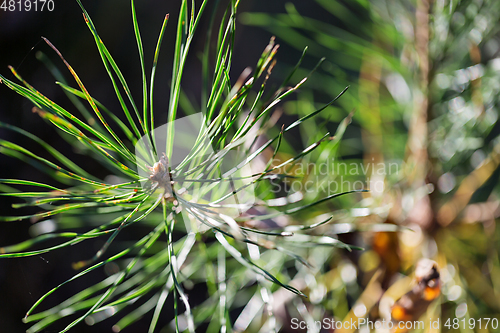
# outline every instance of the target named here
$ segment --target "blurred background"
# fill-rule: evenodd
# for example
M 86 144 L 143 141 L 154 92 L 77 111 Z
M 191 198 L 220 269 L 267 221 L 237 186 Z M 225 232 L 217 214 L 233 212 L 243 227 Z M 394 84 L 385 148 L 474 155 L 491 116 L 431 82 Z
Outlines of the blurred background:
M 390 288 L 411 275 L 419 258 L 430 258 L 437 262 L 441 275 L 441 296 L 429 305 L 428 318 L 498 318 L 500 313 L 500 274 L 498 217 L 500 213 L 499 171 L 500 155 L 498 109 L 500 86 L 500 2 L 495 0 L 424 0 L 282 1 L 244 0 L 239 10 L 231 80 L 235 81 L 244 68 L 254 65 L 272 35 L 281 46 L 269 84 L 279 85 L 301 56 L 304 47 L 309 47 L 297 76 L 304 76 L 324 57 L 318 68 L 296 96 L 282 104 L 277 129 L 311 112 L 328 102 L 348 85 L 350 89 L 333 105 L 293 136 L 285 137 L 284 151 L 277 157 L 282 160 L 318 140 L 323 134 L 322 127 L 334 133 L 342 120 L 354 111 L 352 122 L 347 128 L 336 156 L 330 156 L 327 148 L 316 151 L 305 160 L 329 167 L 328 171 L 308 170 L 301 180 L 302 184 L 312 179 L 316 187 L 304 194 L 312 199 L 328 195 L 333 190 L 347 191 L 356 183 L 371 192 L 355 196 L 347 196 L 309 212 L 304 218 L 338 211 L 338 221 L 321 232 L 335 234 L 343 241 L 363 247 L 364 251 L 337 250 L 329 256 L 322 267 L 310 273 L 313 278 L 307 285 L 309 298 L 299 305 L 279 313 L 283 331 L 289 331 L 290 318 L 306 316 L 300 309 L 314 318 L 347 318 L 354 313 L 376 319 L 388 315 L 384 297 L 400 292 Z M 25 79 L 47 96 L 65 106 L 71 105 L 41 60 L 44 54 L 72 81 L 61 62 L 40 37 L 45 36 L 58 48 L 73 67 L 94 97 L 112 110 L 119 107 L 91 35 L 75 1 L 56 1 L 53 12 L 0 11 L 0 72 L 11 79 L 7 65 L 12 65 Z M 93 250 L 80 245 L 63 253 L 54 252 L 40 257 L 0 260 L 0 326 L 2 332 L 23 332 L 27 328 L 20 320 L 34 302 L 45 292 L 73 275 L 71 263 L 80 259 L 82 253 L 94 253 L 102 244 L 97 244 Z M 131 23 L 130 3 L 118 0 L 83 1 L 100 35 L 127 78 L 132 91 L 140 94 L 141 87 L 139 59 Z M 54 129 L 47 127 L 31 110 L 31 104 L 0 84 L 0 121 L 18 126 L 36 135 L 80 163 L 85 163 L 85 157 L 60 140 Z M 166 13 L 178 13 L 179 1 L 148 1 L 136 3 L 146 59 L 151 59 L 163 18 Z M 167 108 L 176 17 L 172 16 L 164 38 L 156 82 L 156 109 Z M 199 60 L 205 41 L 200 33 L 191 52 L 183 85 L 188 100 L 182 102 L 185 108 L 199 108 L 201 65 Z M 1 155 L 0 177 L 48 181 L 35 167 Z M 15 244 L 30 237 L 30 222 L 0 223 L 0 246 Z M 362 231 L 369 224 L 393 224 L 411 229 L 398 232 Z M 12 132 L 0 129 L 0 138 L 38 149 Z M 81 324 L 73 332 L 110 332 L 110 325 L 105 322 L 90 328 Z M 149 323 L 147 318 L 130 327 L 129 332 L 146 332 Z M 2 215 L 13 215 L 12 202 L 1 197 Z M 96 175 L 107 176 L 97 165 L 86 169 Z M 55 303 L 67 297 L 64 293 L 49 301 Z M 247 325 L 248 331 L 258 331 L 260 327 Z M 476 328 L 459 331 L 490 332 Z M 199 28 L 206 29 L 209 23 L 206 19 Z M 44 332 L 58 332 L 56 325 Z

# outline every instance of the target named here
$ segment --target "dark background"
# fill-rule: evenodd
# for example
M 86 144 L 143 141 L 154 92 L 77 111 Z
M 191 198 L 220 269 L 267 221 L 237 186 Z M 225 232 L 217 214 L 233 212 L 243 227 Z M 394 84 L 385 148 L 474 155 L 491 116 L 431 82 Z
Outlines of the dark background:
M 81 11 L 76 1 L 54 0 L 55 9 L 51 12 L 0 11 L 0 73 L 10 79 L 16 81 L 7 66 L 11 65 L 31 84 L 52 100 L 72 111 L 71 105 L 49 72 L 35 56 L 38 51 L 45 52 L 58 67 L 72 87 L 76 84 L 60 59 L 42 40 L 41 36 L 48 38 L 59 50 L 74 69 L 91 94 L 111 110 L 120 110 L 119 105 L 97 50 L 92 36 L 83 19 Z M 0 259 L 0 333 L 6 332 L 11 333 L 24 332 L 29 326 L 20 321 L 26 312 L 41 295 L 72 276 L 76 272 L 71 269 L 71 263 L 90 256 L 100 247 L 100 243 L 90 245 L 86 243 L 63 250 L 32 257 L 15 259 Z M 82 1 L 94 22 L 102 39 L 122 71 L 138 104 L 141 100 L 141 72 L 138 53 L 132 26 L 130 2 L 121 0 Z M 170 20 L 163 41 L 156 80 L 155 101 L 155 111 L 167 109 L 174 37 L 180 1 L 170 1 L 149 0 L 135 2 L 142 36 L 148 77 L 160 28 L 166 13 L 170 13 Z M 96 165 L 89 165 L 84 156 L 76 154 L 70 145 L 61 140 L 56 131 L 31 111 L 32 103 L 0 84 L 0 121 L 17 126 L 41 138 L 93 174 L 103 177 L 107 174 Z M 254 66 L 271 35 L 261 29 L 238 25 L 231 77 L 235 81 L 246 66 Z M 208 6 L 191 50 L 182 85 L 195 105 L 199 105 L 201 69 L 197 56 L 202 52 L 205 40 L 203 32 L 207 29 L 209 16 L 214 7 L 212 2 Z M 15 159 L 0 154 L 0 178 L 25 179 L 53 184 L 52 180 L 32 166 Z M 0 247 L 17 243 L 29 238 L 30 221 L 0 222 Z M 62 301 L 83 288 L 102 279 L 104 272 L 98 272 L 74 282 L 49 297 L 43 309 Z M 242 0 L 239 11 L 284 12 L 285 1 Z M 0 128 L 0 138 L 19 144 L 34 152 L 45 156 L 37 144 L 16 133 Z M 111 332 L 111 327 L 117 320 L 110 320 L 91 327 L 81 324 L 70 332 Z M 299 58 L 300 52 L 282 44 L 277 58 L 279 62 L 292 64 Z M 302 14 L 320 19 L 327 14 L 317 10 L 306 1 L 292 1 Z M 12 209 L 11 204 L 15 201 L 0 196 L 1 215 L 18 215 L 19 211 Z M 151 314 L 124 332 L 146 332 Z M 57 332 L 69 322 L 62 321 L 51 326 L 42 332 Z M 311 57 L 306 59 L 304 67 L 312 69 L 315 59 Z M 223 0 L 219 9 L 225 9 Z M 168 303 L 163 311 L 168 311 Z M 159 324 L 169 323 L 165 320 Z

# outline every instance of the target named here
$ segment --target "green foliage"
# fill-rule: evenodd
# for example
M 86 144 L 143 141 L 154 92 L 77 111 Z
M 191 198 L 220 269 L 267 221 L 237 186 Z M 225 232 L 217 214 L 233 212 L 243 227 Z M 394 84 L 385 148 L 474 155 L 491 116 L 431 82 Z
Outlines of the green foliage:
M 47 292 L 26 312 L 25 322 L 34 323 L 27 332 L 39 332 L 60 319 L 69 317 L 73 320 L 60 332 L 66 332 L 83 321 L 93 324 L 117 314 L 125 313 L 112 329 L 118 332 L 153 311 L 149 332 L 154 332 L 168 298 L 173 298 L 175 331 L 186 330 L 193 332 L 202 323 L 209 323 L 209 331 L 231 330 L 229 311 L 250 300 L 269 307 L 277 285 L 295 295 L 304 296 L 304 286 L 283 282 L 292 280 L 301 281 L 307 273 L 311 258 L 316 258 L 315 266 L 321 267 L 336 248 L 351 250 L 356 247 L 342 243 L 334 233 L 323 235 L 315 230 L 334 220 L 329 208 L 319 217 L 311 208 L 353 191 L 302 197 L 292 194 L 285 198 L 272 191 L 272 182 L 289 178 L 288 174 L 279 170 L 289 168 L 324 145 L 331 156 L 335 155 L 350 117 L 344 121 L 333 138 L 324 132 L 305 148 L 277 165 L 273 163 L 285 135 L 327 110 L 348 89 L 343 87 L 339 95 L 326 105 L 300 117 L 296 121 L 280 130 L 268 129 L 274 124 L 271 115 L 274 108 L 306 82 L 309 75 L 290 87 L 288 82 L 299 67 L 300 61 L 278 90 L 270 94 L 266 93 L 266 82 L 275 64 L 274 59 L 277 49 L 273 38 L 258 60 L 253 73 L 244 73 L 235 84 L 231 84 L 230 75 L 236 13 L 239 1 L 231 1 L 219 26 L 215 55 L 205 51 L 202 61 L 204 68 L 201 123 L 187 154 L 180 163 L 168 164 L 174 153 L 179 110 L 189 110 L 181 84 L 189 50 L 207 3 L 202 1 L 200 8 L 183 0 L 178 17 L 166 136 L 162 142 L 158 125 L 161 121 L 153 110 L 153 92 L 160 48 L 169 17 L 165 17 L 159 36 L 149 78 L 134 4 L 131 0 L 132 17 L 142 74 L 142 104 L 136 102 L 124 76 L 98 34 L 97 29 L 81 2 L 77 0 L 96 45 L 126 121 L 92 97 L 82 81 L 57 48 L 44 38 L 73 76 L 78 88 L 67 83 L 53 70 L 63 89 L 79 113 L 62 107 L 30 85 L 11 67 L 20 85 L 0 75 L 3 84 L 33 103 L 35 113 L 48 124 L 58 129 L 65 140 L 87 154 L 89 163 L 98 163 L 115 174 L 114 181 L 99 179 L 37 137 L 17 127 L 1 123 L 1 127 L 14 131 L 34 141 L 50 154 L 50 158 L 9 141 L 0 140 L 1 153 L 35 165 L 65 187 L 18 179 L 1 179 L 3 195 L 24 200 L 14 208 L 35 207 L 43 210 L 39 213 L 0 217 L 4 222 L 29 220 L 44 225 L 55 224 L 56 231 L 42 234 L 24 242 L 0 248 L 0 258 L 17 258 L 37 255 L 98 238 L 106 239 L 105 245 L 91 259 L 72 264 L 78 273 Z M 109 277 L 75 294 L 56 306 L 37 312 L 44 301 L 63 286 L 109 264 L 117 268 Z M 134 242 L 119 246 L 119 234 L 124 228 L 147 226 L 149 233 Z M 191 308 L 185 287 L 202 282 L 208 295 L 201 304 Z M 223 201 L 253 186 L 256 200 L 228 205 Z M 239 171 L 257 161 L 264 162 L 264 167 L 242 176 Z M 239 316 L 235 322 L 246 329 L 256 317 Z M 222 212 L 231 208 L 249 212 L 230 216 Z M 285 218 L 286 224 L 266 225 L 277 218 Z M 267 318 L 269 325 L 276 325 L 272 311 Z M 24 186 L 35 187 L 35 191 L 23 191 Z M 251 227 L 261 221 L 260 228 Z M 48 60 L 42 55 L 41 60 L 48 64 Z M 288 269 L 299 263 L 296 269 Z

